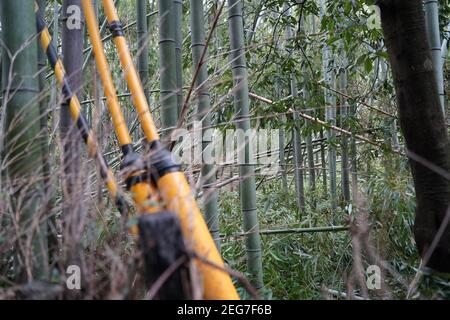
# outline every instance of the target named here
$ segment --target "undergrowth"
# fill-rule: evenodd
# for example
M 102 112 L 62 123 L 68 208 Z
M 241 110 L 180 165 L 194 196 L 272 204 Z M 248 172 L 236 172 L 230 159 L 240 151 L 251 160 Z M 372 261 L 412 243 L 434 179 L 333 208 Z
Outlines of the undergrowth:
M 382 168 L 372 167 L 371 175 L 361 178 L 360 185 L 367 187 L 359 191 L 367 204 L 366 208 L 356 208 L 354 204 L 345 206 L 336 212 L 332 212 L 330 203 L 323 196 L 322 185 L 318 184 L 315 192 L 305 189 L 307 200 L 316 199 L 316 207 L 309 200 L 305 212 L 298 212 L 296 203 L 293 182 L 289 186 L 287 192 L 283 191 L 281 179 L 268 181 L 261 185 L 257 192 L 258 200 L 257 210 L 260 230 L 274 229 L 318 227 L 336 225 L 344 225 L 353 220 L 360 210 L 366 210 L 369 218 L 371 244 L 379 257 L 398 274 L 384 272 L 383 281 L 392 298 L 398 299 L 449 298 L 450 280 L 442 276 L 423 274 L 420 278 L 418 289 L 408 292 L 420 265 L 420 260 L 416 249 L 412 230 L 415 209 L 414 190 L 408 170 L 407 162 L 396 164 L 395 170 L 386 171 Z M 352 236 L 349 231 L 333 232 L 261 235 L 263 255 L 264 288 L 261 294 L 268 299 L 314 299 L 333 298 L 344 299 L 343 295 L 328 295 L 329 290 L 343 294 L 347 292 L 347 280 L 352 270 L 353 259 L 352 250 Z M 232 267 L 244 273 L 246 269 L 245 248 L 245 238 L 239 235 L 242 231 L 242 219 L 239 204 L 238 188 L 232 191 L 222 191 L 220 195 L 220 225 L 222 237 L 222 253 L 227 263 Z M 386 298 L 377 292 L 369 290 L 369 297 L 373 299 Z M 363 255 L 365 269 L 370 263 L 368 256 Z M 244 290 L 240 287 L 240 293 L 247 297 Z M 354 293 L 357 296 L 360 292 L 357 287 Z

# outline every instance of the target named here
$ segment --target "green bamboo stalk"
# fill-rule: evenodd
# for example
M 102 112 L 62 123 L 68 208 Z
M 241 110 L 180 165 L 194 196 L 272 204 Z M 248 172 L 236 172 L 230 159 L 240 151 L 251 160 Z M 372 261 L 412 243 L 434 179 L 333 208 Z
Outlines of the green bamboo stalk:
M 137 14 L 137 28 L 138 42 L 137 67 L 138 71 L 144 90 L 145 95 L 149 100 L 148 83 L 149 74 L 148 70 L 149 66 L 148 53 L 149 52 L 148 45 L 148 36 L 147 13 L 147 0 L 137 0 L 136 12 Z
M 159 30 L 159 47 L 160 69 L 160 89 L 161 111 L 162 133 L 163 138 L 166 138 L 170 136 L 170 132 L 176 127 L 178 118 L 177 99 L 177 84 L 176 61 L 175 20 L 173 6 L 173 1 L 163 0 L 158 0 Z
M 348 62 L 343 42 L 339 42 L 339 46 L 338 67 L 337 73 L 336 86 L 340 92 L 339 99 L 340 109 L 340 120 L 341 128 L 349 131 L 348 122 L 348 112 L 349 114 L 347 99 L 347 94 L 348 78 L 346 67 L 347 69 Z M 342 197 L 344 204 L 348 204 L 350 201 L 350 179 L 349 174 L 350 174 L 349 151 L 349 137 L 346 135 L 341 135 L 341 185 Z M 347 27 L 344 22 L 339 25 L 343 28 Z M 343 13 L 342 8 L 339 12 Z
M 218 249 L 220 250 L 219 220 L 218 215 L 218 193 L 215 186 L 216 180 L 216 169 L 214 165 L 208 164 L 203 164 L 201 174 L 203 178 L 204 208 L 205 219 Z M 196 0 L 190 0 L 190 14 L 191 36 L 191 46 L 193 61 L 193 72 L 195 72 L 201 62 L 201 56 L 205 46 L 205 27 L 203 2 Z M 207 63 L 202 63 L 200 68 L 196 82 L 197 101 L 196 120 L 201 122 L 202 132 L 202 138 L 205 131 L 205 127 L 211 126 L 211 110 L 209 89 L 206 82 L 208 77 Z M 202 141 L 202 153 L 208 145 L 206 141 Z
M 41 48 L 40 42 L 38 40 L 38 59 L 39 81 L 39 102 L 40 124 L 40 134 L 42 150 L 44 191 L 45 193 L 43 205 L 45 206 L 45 212 L 50 212 L 54 203 L 53 189 L 50 177 L 50 149 L 48 145 L 48 109 L 50 100 L 47 94 L 49 88 L 46 83 L 45 71 L 47 70 L 47 60 L 44 52 Z M 56 238 L 56 233 L 51 233 L 52 227 L 51 219 L 45 222 L 48 226 L 42 227 L 46 235 L 47 249 L 49 261 L 53 261 L 55 256 L 57 239 Z M 39 7 L 39 12 L 37 13 L 44 17 L 46 5 L 46 0 L 38 0 L 37 3 Z
M 250 144 L 247 138 L 239 148 L 244 148 L 244 157 L 239 164 L 241 207 L 244 223 L 244 232 L 249 233 L 246 237 L 247 264 L 252 283 L 256 289 L 261 289 L 263 285 L 262 254 L 259 232 L 259 226 L 256 208 L 256 191 L 254 167 L 250 162 Z M 246 132 L 250 129 L 249 110 L 249 102 L 248 79 L 245 55 L 242 4 L 242 0 L 228 0 L 228 12 L 229 32 L 231 47 L 232 69 L 234 85 L 234 105 L 236 116 L 236 128 Z
M 341 159 L 341 177 L 342 193 L 344 202 L 348 203 L 350 200 L 350 195 L 349 174 L 350 168 L 348 150 L 348 138 L 346 135 L 342 135 L 341 140 L 341 146 L 342 150 Z M 345 69 L 345 62 L 346 60 L 345 53 L 342 53 L 341 60 L 343 64 L 340 69 L 338 77 L 339 79 L 339 88 L 340 92 L 346 94 L 347 90 L 347 73 Z M 347 130 L 349 129 L 347 124 L 348 120 L 348 107 L 347 100 L 344 95 L 340 95 L 341 126 L 342 128 Z
M 328 155 L 329 175 L 330 183 L 331 207 L 332 211 L 335 211 L 337 207 L 337 184 L 336 161 L 336 149 L 333 145 L 329 144 L 328 147 Z M 336 123 L 336 100 L 333 95 L 329 95 L 327 101 L 331 102 L 330 107 L 327 108 L 326 121 L 334 126 Z M 330 143 L 335 139 L 335 134 L 333 130 L 327 129 L 327 139 Z M 334 88 L 336 85 L 336 80 L 334 74 L 330 80 Z
M 356 203 L 358 196 L 358 174 L 357 151 L 356 140 L 354 136 L 350 138 L 350 153 L 351 183 L 351 187 L 352 203 Z M 350 116 L 355 116 L 356 112 L 356 105 L 353 101 L 352 103 L 349 107 L 349 110 Z
M 343 142 L 343 149 L 347 148 L 347 156 L 351 159 L 347 159 L 347 166 L 349 173 L 343 173 L 343 184 L 350 182 L 344 180 L 349 178 L 345 176 L 351 173 L 351 199 L 353 203 L 356 203 L 358 195 L 358 184 L 357 161 L 357 151 L 356 138 L 352 135 L 349 140 Z M 351 104 L 349 104 L 347 99 L 345 99 L 345 103 L 344 117 L 347 119 L 356 115 L 356 106 L 355 102 L 351 102 Z M 341 83 L 341 89 L 343 85 L 348 86 L 348 83 Z M 343 162 L 346 162 L 345 155 L 344 157 Z M 347 125 L 344 129 L 348 129 Z M 347 82 L 347 79 L 344 80 Z
M 331 199 L 330 199 L 332 211 L 336 211 L 337 205 L 336 161 L 336 149 L 331 144 L 335 136 L 333 130 L 327 129 L 327 139 L 329 143 L 328 148 L 328 164 L 330 188 Z M 324 81 L 328 87 L 335 89 L 336 82 L 335 79 L 335 74 L 330 69 L 332 66 L 329 47 L 325 44 L 323 48 L 323 67 Z M 326 108 L 325 121 L 329 122 L 330 124 L 335 125 L 336 121 L 336 100 L 331 91 L 325 88 L 325 102 Z M 320 15 L 322 19 L 326 11 L 326 5 L 324 0 L 320 0 Z
M 288 192 L 287 172 L 285 146 L 286 142 L 285 129 L 287 120 L 286 115 L 282 114 L 281 119 L 282 126 L 279 132 L 279 159 L 282 182 L 283 191 Z M 276 96 L 279 101 L 281 98 L 281 90 L 280 77 L 279 70 L 277 70 L 277 76 L 276 74 L 275 84 Z
M 85 70 L 85 66 L 90 62 L 90 67 L 94 80 L 93 82 L 95 87 L 92 91 L 93 97 L 92 102 L 89 102 L 91 113 L 95 113 L 91 122 L 94 125 L 95 122 L 97 122 L 97 127 L 96 129 L 97 137 L 101 137 L 99 141 L 105 141 L 109 136 L 104 134 L 105 129 L 102 120 L 105 116 L 102 111 L 102 102 L 103 90 L 101 78 L 98 70 L 96 66 L 95 58 L 93 55 L 93 50 L 91 46 L 91 49 L 85 57 L 83 67 L 83 71 Z M 97 21 L 100 26 L 100 18 L 101 20 L 100 10 L 102 6 L 102 0 L 94 0 L 93 7 L 94 5 L 94 11 Z M 97 192 L 96 197 L 98 206 L 104 207 L 104 196 L 102 192 L 102 185 L 100 182 L 97 186 Z M 102 32 L 107 27 L 108 23 L 107 17 L 103 15 L 103 24 L 100 28 L 100 35 Z M 110 163 L 111 167 L 114 163 Z M 105 102 L 107 97 L 104 97 Z
M 435 76 L 437 82 L 441 106 L 443 112 L 445 117 L 445 102 L 444 83 L 443 68 L 441 56 L 441 42 L 439 24 L 439 13 L 438 0 L 424 0 L 425 16 L 425 20 L 427 32 L 428 39 L 431 51 L 431 54 Z
M 392 118 L 390 119 L 386 119 L 387 124 L 388 122 L 391 146 L 393 150 L 399 150 L 400 146 L 400 143 L 398 137 L 397 123 L 397 119 L 396 118 Z M 380 58 L 381 81 L 380 85 L 387 81 L 393 81 L 390 77 L 390 73 L 388 68 L 388 64 L 386 60 Z
M 281 174 L 282 186 L 283 190 L 287 195 L 288 191 L 287 167 L 286 164 L 286 154 L 285 150 L 286 146 L 286 134 L 285 127 L 286 129 L 287 118 L 285 114 L 281 114 L 281 127 L 279 131 L 279 170 Z M 275 92 L 277 101 L 282 99 L 282 84 L 280 72 L 280 66 L 277 66 L 275 81 Z M 255 16 L 252 29 L 249 33 L 248 39 L 248 43 L 251 44 L 251 40 L 255 33 L 258 20 L 264 3 L 262 1 L 258 7 Z M 273 11 L 272 16 L 273 19 L 277 19 L 277 13 Z M 277 41 L 280 41 L 279 36 Z
M 47 64 L 46 57 L 44 52 L 41 48 L 41 45 L 38 41 L 38 59 L 39 81 L 39 86 L 40 98 L 39 96 L 40 122 L 41 134 L 40 136 L 42 140 L 41 144 L 43 149 L 42 148 L 43 162 L 43 172 L 45 184 L 45 189 L 47 198 L 46 201 L 50 204 L 49 198 L 50 196 L 48 193 L 51 186 L 49 177 L 50 177 L 49 151 L 48 144 L 48 109 L 47 109 L 49 101 L 47 97 L 47 91 L 48 89 L 46 85 L 45 72 L 47 69 Z M 44 16 L 46 5 L 46 0 L 38 0 L 37 3 L 39 7 L 39 15 Z M 51 207 L 47 207 L 47 211 L 49 211 Z
M 259 233 L 262 235 L 266 235 L 287 234 L 293 234 L 310 233 L 333 232 L 340 232 L 349 230 L 349 226 L 328 226 L 322 227 L 300 228 L 292 228 L 278 229 L 262 230 L 261 229 Z M 236 237 L 241 237 L 246 235 L 246 233 L 241 233 L 234 235 L 230 236 L 226 236 L 223 238 Z
M 175 51 L 176 67 L 177 99 L 177 114 L 179 115 L 181 111 L 183 103 L 183 92 L 182 59 L 182 40 L 183 12 L 183 5 L 182 0 L 173 0 L 173 4 L 175 29 Z
M 41 279 L 48 279 L 48 252 L 46 234 L 46 222 L 42 223 L 42 217 L 38 216 L 42 206 L 44 187 L 42 179 L 42 169 L 43 165 L 41 139 L 36 140 L 40 130 L 38 94 L 39 94 L 38 63 L 38 52 L 34 6 L 34 2 L 28 0 L 0 1 L 4 45 L 10 54 L 5 54 L 3 58 L 2 79 L 2 89 L 6 110 L 4 126 L 4 144 L 2 152 L 3 163 L 8 163 L 6 174 L 10 181 L 13 189 L 11 193 L 11 199 L 14 211 L 20 213 L 19 224 L 24 236 L 20 239 L 22 246 L 15 247 L 22 263 L 28 261 L 33 273 L 29 275 L 22 266 L 18 265 L 19 261 L 15 261 L 17 265 L 16 274 L 24 281 L 30 281 L 36 278 Z M 39 225 L 33 224 L 33 219 L 41 219 Z M 30 249 L 26 247 L 27 240 L 33 245 Z
M 307 138 L 306 136 L 308 164 L 310 169 L 309 174 L 309 181 L 310 190 L 316 192 L 316 175 L 320 176 L 320 170 L 317 171 L 315 168 L 315 163 L 317 162 L 314 158 L 314 154 L 313 137 L 312 133 L 308 133 Z M 317 32 L 316 31 L 316 16 L 311 14 L 311 28 L 313 33 Z M 309 86 L 305 84 L 305 97 L 306 101 L 309 101 L 310 93 Z M 306 73 L 307 77 L 306 82 L 308 84 L 310 83 L 309 79 L 310 75 Z M 317 203 L 316 197 L 312 202 L 314 208 Z M 315 112 L 313 109 L 308 115 L 315 116 Z M 317 159 L 318 161 L 319 154 L 317 154 Z
M 323 141 L 320 145 L 320 152 L 322 177 L 323 195 L 324 198 L 327 198 L 328 194 L 328 188 L 327 186 L 328 182 L 326 164 L 326 152 L 325 147 Z M 319 136 L 320 140 L 324 140 L 324 131 L 321 127 Z
M 313 141 L 312 133 L 308 131 L 308 133 L 305 140 L 306 142 L 306 148 L 308 163 L 309 170 L 308 185 L 310 191 L 314 193 L 316 189 L 316 174 L 314 156 L 314 150 L 312 141 Z M 306 87 L 305 88 L 305 99 L 307 102 L 309 98 L 309 94 Z M 316 200 L 317 199 L 312 199 L 313 208 L 314 206 L 315 208 Z M 313 112 L 308 113 L 312 116 L 314 116 Z
M 310 192 L 315 193 L 316 187 L 314 152 L 312 141 L 313 139 L 310 129 L 305 137 L 308 168 L 308 187 Z M 303 88 L 303 92 L 304 99 L 307 103 L 311 98 L 309 85 L 310 83 L 310 76 L 309 71 L 305 66 L 303 72 L 304 77 Z M 301 30 L 304 36 L 306 34 L 306 29 L 305 31 L 304 21 L 302 21 L 302 26 Z M 317 202 L 315 196 L 311 201 L 312 206 L 315 207 Z M 314 111 L 310 111 L 306 113 L 314 117 Z M 313 20 L 314 18 L 313 14 L 312 16 Z
M 294 173 L 296 196 L 297 205 L 299 214 L 303 214 L 305 211 L 304 179 L 303 170 L 303 157 L 301 143 L 300 118 L 299 119 L 297 107 L 294 104 L 294 110 L 293 114 L 294 126 L 292 133 L 294 156 Z M 294 72 L 291 72 L 290 77 L 290 88 L 291 94 L 295 101 L 298 101 L 298 91 L 296 77 Z M 292 38 L 292 26 L 287 24 L 285 34 L 286 32 L 286 39 L 287 41 Z M 284 13 L 286 16 L 290 15 L 287 4 L 285 4 L 284 9 Z M 288 50 L 289 57 L 293 56 L 292 55 L 292 50 Z
M 297 206 L 300 214 L 305 213 L 305 203 L 304 186 L 303 163 L 303 155 L 301 145 L 302 144 L 301 140 L 300 129 L 299 130 L 300 119 L 296 110 L 295 109 L 293 113 L 294 127 L 292 133 L 293 150 L 294 158 L 293 160 L 294 164 L 294 173 L 296 194 Z M 291 91 L 294 98 L 298 97 L 297 84 L 294 77 L 291 77 Z
M 286 116 L 282 116 L 281 120 L 282 122 L 282 127 L 279 131 L 279 144 L 280 148 L 279 155 L 280 167 L 282 183 L 283 190 L 284 192 L 288 192 L 287 170 L 286 159 L 285 147 L 286 143 L 286 137 L 284 129 L 287 126 L 285 125 L 287 121 Z
M 321 165 L 321 169 L 318 170 L 320 176 L 320 171 L 322 174 L 322 186 L 323 198 L 327 198 L 328 194 L 327 181 L 327 173 L 326 164 L 325 147 L 323 141 L 320 145 L 320 153 Z M 316 20 L 314 15 L 312 18 L 312 31 L 315 35 L 316 31 Z M 319 136 L 320 140 L 324 139 L 324 135 L 323 128 L 321 128 L 320 131 Z
M 321 168 L 323 168 L 319 171 L 322 173 L 322 177 L 323 197 L 326 199 L 328 196 L 328 182 L 326 165 L 325 148 L 323 141 L 320 145 L 320 154 Z M 313 15 L 312 24 L 313 33 L 316 33 L 316 20 L 314 16 Z M 324 137 L 324 135 L 323 128 L 320 128 L 320 129 L 319 137 L 321 141 Z M 323 6 L 323 0 L 320 1 L 321 9 Z M 322 18 L 323 12 L 320 12 L 320 18 Z
M 49 261 L 51 265 L 55 265 L 60 253 L 59 243 L 57 234 L 61 232 L 57 229 L 58 223 L 58 219 L 56 215 L 52 215 L 48 221 L 48 237 L 49 257 Z M 56 109 L 57 102 L 59 94 L 59 90 L 54 76 L 50 81 L 50 86 L 49 90 L 51 90 L 49 101 L 49 106 L 51 114 L 49 124 L 49 128 L 51 132 L 55 132 L 55 128 L 57 121 L 55 121 Z M 57 1 L 55 1 L 52 8 L 53 18 L 53 31 L 52 42 L 54 47 L 57 48 L 57 42 L 59 30 L 59 5 Z M 56 206 L 56 197 L 52 194 L 50 200 L 51 202 L 50 207 Z M 55 155 L 53 153 L 51 163 L 55 163 L 54 159 Z M 51 153 L 48 153 L 49 158 Z

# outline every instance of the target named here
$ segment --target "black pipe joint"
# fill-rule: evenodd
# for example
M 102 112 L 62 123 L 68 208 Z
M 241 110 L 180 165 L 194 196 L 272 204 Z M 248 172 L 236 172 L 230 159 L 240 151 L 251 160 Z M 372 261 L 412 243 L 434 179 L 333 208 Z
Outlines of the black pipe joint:
M 110 31 L 113 37 L 124 36 L 122 25 L 120 21 L 117 21 L 115 20 L 111 22 L 109 26 Z
M 153 180 L 156 182 L 167 173 L 181 171 L 181 166 L 176 162 L 174 157 L 172 153 L 168 150 L 164 148 L 160 141 L 155 141 L 150 144 L 150 150 L 148 160 L 148 166 L 150 170 Z
M 131 145 L 122 146 L 123 157 L 120 168 L 122 173 L 126 178 L 126 186 L 128 190 L 134 185 L 140 182 L 147 181 L 149 180 L 149 176 L 146 164 L 143 158 L 140 154 L 136 153 Z M 141 174 L 135 175 L 132 174 L 141 171 L 145 171 Z

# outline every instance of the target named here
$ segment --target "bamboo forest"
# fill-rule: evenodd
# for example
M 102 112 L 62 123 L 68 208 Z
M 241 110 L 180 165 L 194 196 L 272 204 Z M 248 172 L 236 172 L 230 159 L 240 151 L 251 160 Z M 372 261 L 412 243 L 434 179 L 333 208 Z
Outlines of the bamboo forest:
M 0 0 L 0 300 L 450 300 L 450 53 L 450 2 L 444 0 L 19 0 Z

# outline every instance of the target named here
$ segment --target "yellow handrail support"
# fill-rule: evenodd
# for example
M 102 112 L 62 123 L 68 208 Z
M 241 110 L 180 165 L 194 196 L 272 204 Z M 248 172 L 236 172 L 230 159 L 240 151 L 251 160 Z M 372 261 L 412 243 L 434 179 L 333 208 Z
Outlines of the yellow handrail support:
M 184 238 L 188 245 L 197 255 L 202 257 L 219 267 L 223 267 L 224 263 L 217 249 L 197 204 L 184 174 L 180 171 L 181 167 L 174 161 L 173 156 L 161 143 L 154 123 L 150 111 L 139 76 L 133 64 L 132 59 L 113 0 L 102 0 L 102 2 L 119 55 L 122 68 L 133 98 L 133 102 L 138 113 L 140 122 L 150 147 L 149 160 L 153 177 L 163 201 L 169 210 L 175 212 L 180 220 Z M 196 263 L 203 277 L 204 295 L 205 299 L 240 299 L 228 273 L 218 268 L 197 259 Z

